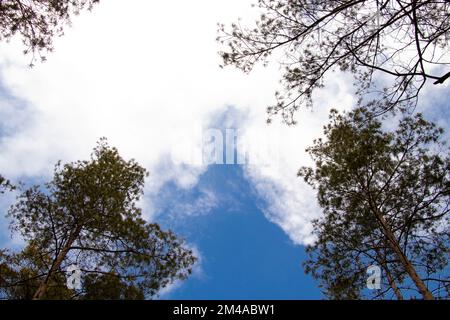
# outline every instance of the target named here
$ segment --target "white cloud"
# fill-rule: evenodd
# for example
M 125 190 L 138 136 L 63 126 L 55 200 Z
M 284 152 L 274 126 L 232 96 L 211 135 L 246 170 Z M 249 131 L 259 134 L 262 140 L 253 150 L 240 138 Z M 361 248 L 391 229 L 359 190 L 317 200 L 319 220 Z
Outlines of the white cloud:
M 151 172 L 147 193 L 156 193 L 165 182 L 174 181 L 181 187 L 189 188 L 195 185 L 198 177 L 206 168 L 201 163 L 185 165 L 179 163 L 180 157 L 168 162 L 171 155 L 182 154 L 184 149 L 201 152 L 201 140 L 188 138 L 190 133 L 207 126 L 211 119 L 230 105 L 250 113 L 243 124 L 245 140 L 267 151 L 276 147 L 277 152 L 263 164 L 247 167 L 246 174 L 264 199 L 271 204 L 264 210 L 270 220 L 280 225 L 297 244 L 311 242 L 309 220 L 318 214 L 313 192 L 296 177 L 297 169 L 309 161 L 304 149 L 320 132 L 327 115 L 328 105 L 350 107 L 352 101 L 350 92 L 341 75 L 336 74 L 327 82 L 327 90 L 317 91 L 315 112 L 307 110 L 301 112 L 298 126 L 290 127 L 277 123 L 270 126 L 265 125 L 265 107 L 273 102 L 273 92 L 278 87 L 279 71 L 275 64 L 266 68 L 257 68 L 248 76 L 232 68 L 220 69 L 216 41 L 216 22 L 235 21 L 237 16 L 251 17 L 255 13 L 250 7 L 251 0 L 236 0 L 166 1 L 154 2 L 143 0 L 127 1 L 111 0 L 102 2 L 90 13 L 81 14 L 62 38 L 58 39 L 48 61 L 30 70 L 27 66 L 29 59 L 21 54 L 21 47 L 15 41 L 0 48 L 0 76 L 7 91 L 22 101 L 23 108 L 12 108 L 11 99 L 0 96 L 0 117 L 9 120 L 7 134 L 0 138 L 0 172 L 10 178 L 37 177 L 50 174 L 56 160 L 71 161 L 87 157 L 96 141 L 104 135 L 127 158 L 134 157 Z M 149 219 L 154 212 L 153 203 L 144 203 Z M 266 136 L 279 137 L 266 144 Z M 199 200 L 198 209 L 206 204 Z
M 253 120 L 246 126 L 244 137 L 248 144 L 257 143 L 258 147 L 258 153 L 263 155 L 263 159 L 257 160 L 255 165 L 246 166 L 246 173 L 252 183 L 268 205 L 263 209 L 268 219 L 277 224 L 288 234 L 293 242 L 299 244 L 308 244 L 313 243 L 311 219 L 318 217 L 321 212 L 317 204 L 315 193 L 303 180 L 297 177 L 297 173 L 300 167 L 314 165 L 305 149 L 312 144 L 313 140 L 321 136 L 323 127 L 327 122 L 330 108 L 335 108 L 339 110 L 350 109 L 354 103 L 350 79 L 346 75 L 338 74 L 330 74 L 324 81 L 326 88 L 316 91 L 313 96 L 314 104 L 314 110 L 301 109 L 297 115 L 299 122 L 297 126 L 289 127 L 280 123 L 274 123 L 267 127 L 263 125 L 263 118 L 255 122 L 254 118 L 262 118 L 256 114 L 248 118 Z
M 203 215 L 209 213 L 212 209 L 216 207 L 218 203 L 218 200 L 216 196 L 212 191 L 206 190 L 201 190 L 201 195 L 197 198 L 191 203 L 178 203 L 172 208 L 172 212 L 182 214 L 189 217 Z

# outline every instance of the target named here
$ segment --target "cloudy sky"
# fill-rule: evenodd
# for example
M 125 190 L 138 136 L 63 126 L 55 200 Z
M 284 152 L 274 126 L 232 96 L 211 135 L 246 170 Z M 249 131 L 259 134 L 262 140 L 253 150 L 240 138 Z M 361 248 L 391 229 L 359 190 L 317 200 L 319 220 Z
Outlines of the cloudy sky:
M 16 39 L 0 46 L 0 172 L 15 182 L 35 183 L 48 180 L 56 160 L 71 161 L 87 158 L 98 139 L 106 136 L 125 158 L 134 158 L 151 172 L 142 204 L 146 218 L 173 229 L 187 240 L 201 258 L 194 276 L 185 283 L 175 284 L 161 295 L 167 298 L 318 298 L 320 293 L 313 281 L 302 272 L 301 263 L 304 258 L 304 245 L 312 242 L 310 220 L 320 214 L 314 198 L 314 192 L 295 176 L 301 165 L 312 164 L 304 150 L 321 132 L 330 108 L 349 109 L 354 105 L 352 82 L 346 75 L 336 74 L 325 80 L 326 87 L 314 93 L 315 108 L 297 113 L 298 126 L 288 128 L 277 119 L 269 127 L 266 123 L 265 107 L 273 103 L 280 75 L 276 62 L 265 68 L 257 68 L 248 76 L 233 68 L 219 69 L 218 45 L 215 40 L 218 22 L 234 22 L 238 16 L 251 23 L 257 12 L 250 7 L 251 0 L 144 1 L 109 0 L 97 5 L 92 12 L 83 14 L 75 18 L 63 37 L 55 40 L 55 52 L 49 55 L 47 62 L 28 69 L 29 57 L 23 56 L 20 42 Z M 234 133 L 248 151 L 248 164 L 208 164 L 201 158 L 205 132 L 220 133 L 226 141 L 227 134 Z M 0 227 L 0 246 L 20 246 L 20 239 L 10 239 L 4 218 Z M 5 209 L 13 200 L 13 194 L 1 199 L 0 208 Z M 440 105 L 445 99 L 443 92 L 439 97 L 434 103 Z

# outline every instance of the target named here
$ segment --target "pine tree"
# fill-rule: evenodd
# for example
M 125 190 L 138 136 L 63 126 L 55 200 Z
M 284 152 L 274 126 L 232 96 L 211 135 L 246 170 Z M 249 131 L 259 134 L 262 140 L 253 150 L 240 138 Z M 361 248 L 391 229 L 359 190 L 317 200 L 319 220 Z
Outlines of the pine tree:
M 318 139 L 307 150 L 315 161 L 315 168 L 303 167 L 298 174 L 317 190 L 319 204 L 323 209 L 323 216 L 313 222 L 318 242 L 308 247 L 309 258 L 305 265 L 305 270 L 319 280 L 327 296 L 334 298 L 360 298 L 365 292 L 367 275 L 366 270 L 371 265 L 380 266 L 386 286 L 382 291 L 375 291 L 374 297 L 382 297 L 390 292 L 400 299 L 411 293 L 410 288 L 416 290 L 427 300 L 446 293 L 449 282 L 444 270 L 448 263 L 448 251 L 449 235 L 448 216 L 450 208 L 450 163 L 449 150 L 442 138 L 443 130 L 428 122 L 419 114 L 413 117 L 405 116 L 400 120 L 398 128 L 391 131 L 384 129 L 381 123 L 367 109 L 361 108 L 343 115 L 335 111 L 330 114 L 331 122 L 324 128 L 325 139 Z
M 191 269 L 196 260 L 191 250 L 170 231 L 163 231 L 157 224 L 146 222 L 142 217 L 141 209 L 136 206 L 143 193 L 144 180 L 148 172 L 133 160 L 126 161 L 104 139 L 99 142 L 89 161 L 79 161 L 63 165 L 59 162 L 55 168 L 53 180 L 42 187 L 36 186 L 24 191 L 9 211 L 8 215 L 12 220 L 12 230 L 19 233 L 28 245 L 19 253 L 3 250 L 0 256 L 0 291 L 5 297 L 42 299 L 95 298 L 150 298 L 158 293 L 160 289 L 179 279 L 184 279 L 191 273 Z M 79 290 L 71 291 L 66 288 L 66 278 L 67 268 L 74 264 L 81 270 L 83 287 Z

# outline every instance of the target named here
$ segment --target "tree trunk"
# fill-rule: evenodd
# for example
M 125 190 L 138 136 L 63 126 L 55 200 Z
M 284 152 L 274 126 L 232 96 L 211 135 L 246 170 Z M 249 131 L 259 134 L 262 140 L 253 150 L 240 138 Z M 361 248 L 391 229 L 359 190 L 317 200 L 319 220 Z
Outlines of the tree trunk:
M 383 257 L 378 248 L 376 243 L 372 242 L 372 246 L 374 247 L 377 257 L 379 261 L 378 261 L 382 266 L 385 272 L 390 286 L 393 290 L 398 300 L 403 300 L 403 296 L 400 290 L 397 286 L 393 277 L 391 274 L 386 261 L 386 255 L 385 253 Z
M 40 284 L 33 296 L 33 300 L 37 300 L 42 299 L 46 292 L 48 285 L 48 283 L 52 276 L 60 267 L 75 240 L 77 239 L 81 231 L 81 227 L 77 227 L 74 232 L 73 232 L 64 246 L 54 261 L 47 274 L 46 277 Z
M 387 274 L 388 281 L 396 296 L 398 300 L 403 300 L 403 296 L 400 290 L 397 286 L 394 279 L 393 278 L 387 266 L 385 266 L 386 276 Z
M 383 231 L 385 235 L 388 239 L 391 247 L 396 254 L 399 258 L 405 270 L 413 281 L 425 300 L 434 300 L 433 296 L 426 286 L 405 254 L 403 253 L 395 236 L 381 213 L 378 211 L 376 214 L 382 226 Z

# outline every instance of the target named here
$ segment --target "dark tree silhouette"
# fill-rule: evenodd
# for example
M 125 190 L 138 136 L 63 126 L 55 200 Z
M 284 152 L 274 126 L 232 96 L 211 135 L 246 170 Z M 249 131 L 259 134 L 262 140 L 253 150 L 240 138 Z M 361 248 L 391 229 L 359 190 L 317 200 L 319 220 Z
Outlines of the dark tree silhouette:
M 28 53 L 32 54 L 32 60 L 31 65 L 39 56 L 41 60 L 45 60 L 45 53 L 53 50 L 53 37 L 63 35 L 63 27 L 70 23 L 71 16 L 86 8 L 90 10 L 94 4 L 100 0 L 3 0 L 0 3 L 0 40 L 7 40 L 16 34 L 20 34 L 22 38 L 25 48 L 24 53 Z
M 331 112 L 331 122 L 324 128 L 325 138 L 316 140 L 313 146 L 307 149 L 315 161 L 315 168 L 302 168 L 298 174 L 317 190 L 319 203 L 324 211 L 323 216 L 314 222 L 317 243 L 307 248 L 309 259 L 305 264 L 305 269 L 320 281 L 326 295 L 332 298 L 362 298 L 367 278 L 366 269 L 373 264 L 382 268 L 385 284 L 381 291 L 375 291 L 373 298 L 381 298 L 392 292 L 399 300 L 417 290 L 426 300 L 438 297 L 448 297 L 449 281 L 445 268 L 448 264 L 449 227 L 448 220 L 450 209 L 450 163 L 449 150 L 442 138 L 443 130 L 428 122 L 419 114 L 413 117 L 404 117 L 395 131 L 384 131 L 380 122 L 369 111 L 360 108 L 342 116 L 335 111 Z
M 185 279 L 191 272 L 191 268 L 196 260 L 192 252 L 171 231 L 162 231 L 158 225 L 144 221 L 136 204 L 143 192 L 144 179 L 147 174 L 146 170 L 133 160 L 126 161 L 120 157 L 117 150 L 108 146 L 102 139 L 89 161 L 82 161 L 56 166 L 53 179 L 44 190 L 38 186 L 28 189 L 19 197 L 17 202 L 9 211 L 9 216 L 12 220 L 12 230 L 20 233 L 28 244 L 22 252 L 12 252 L 5 250 L 0 252 L 0 295 L 7 298 L 64 299 L 150 298 L 167 285 L 178 279 Z M 82 271 L 83 285 L 80 290 L 69 290 L 66 286 L 66 274 L 68 267 L 75 264 Z M 94 290 L 98 284 L 98 291 Z
M 288 124 L 295 123 L 293 115 L 300 106 L 312 106 L 312 91 L 323 86 L 323 79 L 326 74 L 338 69 L 351 72 L 354 76 L 361 105 L 369 106 L 379 114 L 400 106 L 415 105 L 420 92 L 426 82 L 430 80 L 436 84 L 444 83 L 450 76 L 449 42 L 450 38 L 450 1 L 402 0 L 258 0 L 258 6 L 262 13 L 254 28 L 243 27 L 240 22 L 232 24 L 230 30 L 222 24 L 219 27 L 219 41 L 227 46 L 221 53 L 224 65 L 233 65 L 249 73 L 256 63 L 267 63 L 269 56 L 276 52 L 284 69 L 282 81 L 284 92 L 276 92 L 277 104 L 268 107 L 269 121 L 272 115 L 280 113 Z M 377 74 L 381 76 L 378 82 L 374 80 Z

